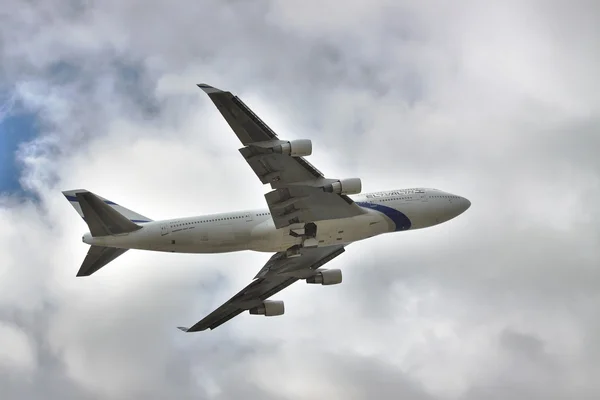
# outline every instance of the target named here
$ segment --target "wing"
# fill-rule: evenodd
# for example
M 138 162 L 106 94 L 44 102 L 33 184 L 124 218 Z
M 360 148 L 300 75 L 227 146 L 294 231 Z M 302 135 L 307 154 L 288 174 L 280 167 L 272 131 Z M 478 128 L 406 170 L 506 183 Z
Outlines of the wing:
M 239 150 L 263 184 L 270 184 L 274 190 L 264 195 L 277 229 L 296 223 L 303 223 L 329 219 L 346 218 L 362 214 L 365 212 L 342 192 L 334 190 L 332 186 L 341 184 L 339 179 L 328 179 L 317 169 L 302 157 L 288 154 L 291 145 L 289 141 L 282 140 L 240 99 L 230 92 L 221 90 L 205 84 L 197 85 L 206 92 L 245 147 Z M 312 152 L 312 145 L 303 142 L 309 148 L 308 153 Z
M 340 245 L 320 248 L 303 248 L 299 250 L 299 256 L 288 258 L 284 252 L 275 253 L 259 272 L 251 283 L 221 306 L 190 328 L 179 327 L 180 331 L 193 332 L 214 329 L 238 315 L 244 311 L 261 306 L 264 300 L 284 289 L 298 280 L 307 278 L 315 274 L 315 270 L 344 252 L 344 247 Z

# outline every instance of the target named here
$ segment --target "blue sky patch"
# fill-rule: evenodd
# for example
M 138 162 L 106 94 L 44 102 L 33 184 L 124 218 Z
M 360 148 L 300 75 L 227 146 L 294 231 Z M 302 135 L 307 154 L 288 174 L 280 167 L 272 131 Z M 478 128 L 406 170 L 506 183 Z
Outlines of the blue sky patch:
M 19 183 L 22 166 L 17 162 L 16 153 L 20 145 L 35 138 L 39 132 L 37 116 L 33 113 L 19 112 L 13 112 L 0 119 L 0 193 L 5 193 L 22 194 L 23 190 Z

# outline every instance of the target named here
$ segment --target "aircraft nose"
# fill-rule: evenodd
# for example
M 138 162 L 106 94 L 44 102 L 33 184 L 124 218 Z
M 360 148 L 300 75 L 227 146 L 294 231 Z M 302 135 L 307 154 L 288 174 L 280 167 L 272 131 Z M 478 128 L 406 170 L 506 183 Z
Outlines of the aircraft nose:
M 449 193 L 444 193 L 438 198 L 439 202 L 435 202 L 437 209 L 436 221 L 439 223 L 447 221 L 456 217 L 460 215 L 470 208 L 471 202 L 466 198 Z
M 463 212 L 469 209 L 471 205 L 471 202 L 467 199 L 463 197 L 462 196 L 463 205 L 464 209 Z
M 467 199 L 463 197 L 459 196 L 455 196 L 455 199 L 453 199 L 451 208 L 452 210 L 455 214 L 457 216 L 463 213 L 468 209 L 470 208 L 471 204 L 471 202 Z

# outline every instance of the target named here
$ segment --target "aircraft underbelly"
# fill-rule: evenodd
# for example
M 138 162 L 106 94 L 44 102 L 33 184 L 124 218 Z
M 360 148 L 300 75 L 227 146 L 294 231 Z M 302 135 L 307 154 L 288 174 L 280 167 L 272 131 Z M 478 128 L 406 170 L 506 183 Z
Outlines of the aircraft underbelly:
M 346 244 L 390 231 L 389 223 L 379 214 L 375 212 L 369 212 L 363 215 L 349 218 L 316 221 L 318 246 L 329 246 L 341 244 Z M 253 230 L 252 235 L 253 239 L 251 245 L 251 249 L 256 251 L 271 252 L 284 251 L 294 245 L 298 245 L 302 243 L 302 238 L 290 235 L 290 228 L 275 229 L 271 220 L 266 222 L 258 226 Z
M 323 246 L 341 244 L 345 244 L 371 237 L 389 231 L 389 227 L 387 223 L 381 216 L 374 213 L 367 213 L 367 214 L 350 218 L 321 221 L 317 222 L 317 238 L 319 246 Z

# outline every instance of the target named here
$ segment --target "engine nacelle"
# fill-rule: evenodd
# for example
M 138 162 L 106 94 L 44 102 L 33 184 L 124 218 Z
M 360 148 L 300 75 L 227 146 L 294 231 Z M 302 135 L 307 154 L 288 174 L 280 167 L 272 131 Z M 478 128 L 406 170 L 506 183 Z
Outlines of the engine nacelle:
M 342 271 L 339 269 L 325 269 L 323 270 L 317 270 L 316 274 L 306 279 L 306 282 L 310 284 L 333 285 L 338 284 L 342 282 Z
M 283 315 L 285 310 L 284 309 L 284 301 L 277 301 L 265 300 L 262 305 L 251 309 L 249 309 L 249 313 L 254 315 L 275 316 Z
M 308 156 L 312 154 L 312 144 L 311 140 L 307 139 L 301 139 L 297 140 L 293 140 L 273 147 L 273 152 L 288 155 L 294 157 Z
M 324 191 L 331 192 L 343 195 L 348 195 L 357 194 L 361 193 L 362 188 L 362 184 L 360 178 L 351 178 L 349 179 L 343 179 L 328 185 L 324 186 Z

